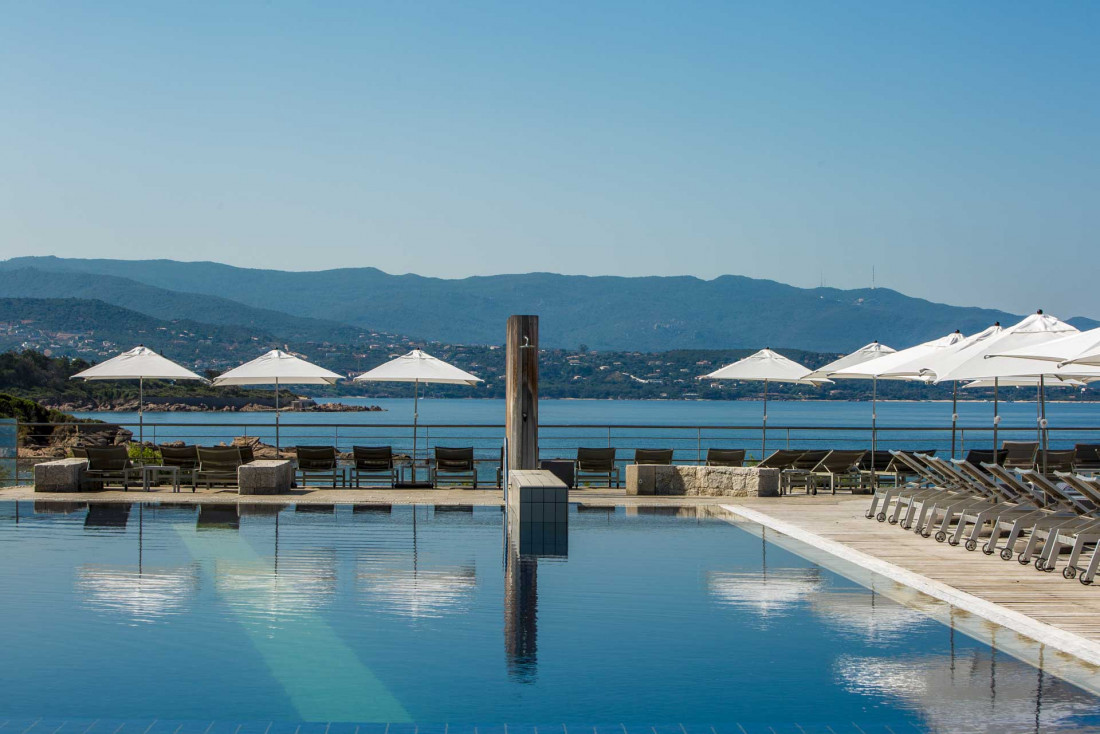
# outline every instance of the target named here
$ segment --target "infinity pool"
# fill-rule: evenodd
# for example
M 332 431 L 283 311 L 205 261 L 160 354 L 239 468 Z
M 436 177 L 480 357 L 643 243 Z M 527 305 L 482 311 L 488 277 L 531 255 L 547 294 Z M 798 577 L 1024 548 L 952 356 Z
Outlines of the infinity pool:
M 41 504 L 0 502 L 0 631 L 0 733 L 79 731 L 145 731 L 297 731 L 299 722 L 413 722 L 489 732 L 506 723 L 568 733 L 571 725 L 630 730 L 722 733 L 760 728 L 849 731 L 1067 730 L 1100 724 L 1100 701 L 1090 693 L 853 582 L 702 509 L 602 509 L 571 506 L 568 557 L 508 558 L 500 508 L 121 504 Z M 213 722 L 276 722 L 253 729 L 216 728 Z M 154 722 L 201 722 L 174 728 Z

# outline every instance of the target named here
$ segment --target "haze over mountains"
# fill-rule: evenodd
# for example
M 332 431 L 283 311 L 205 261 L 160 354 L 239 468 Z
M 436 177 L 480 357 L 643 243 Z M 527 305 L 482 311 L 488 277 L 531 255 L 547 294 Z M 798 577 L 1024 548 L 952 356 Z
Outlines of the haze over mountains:
M 736 349 L 769 346 L 832 352 L 850 351 L 876 338 L 899 349 L 960 329 L 969 334 L 997 321 L 1012 323 L 1021 317 L 996 310 L 938 304 L 885 289 L 799 288 L 771 281 L 724 274 L 710 281 L 689 277 L 589 277 L 538 273 L 445 279 L 388 274 L 374 268 L 352 268 L 307 272 L 248 269 L 208 262 L 96 260 L 26 257 L 0 262 L 0 297 L 93 298 L 161 319 L 182 319 L 219 325 L 251 327 L 282 338 L 351 342 L 365 328 L 447 343 L 496 344 L 502 342 L 505 319 L 512 313 L 539 313 L 543 346 L 573 348 L 583 344 L 598 350 Z M 1082 317 L 1069 320 L 1080 328 L 1092 328 L 1100 323 Z

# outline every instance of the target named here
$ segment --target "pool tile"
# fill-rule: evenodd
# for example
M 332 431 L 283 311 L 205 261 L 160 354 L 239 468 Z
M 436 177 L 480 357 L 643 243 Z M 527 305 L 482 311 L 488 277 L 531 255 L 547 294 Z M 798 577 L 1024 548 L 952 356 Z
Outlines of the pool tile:
M 240 726 L 240 722 L 225 720 L 217 720 L 210 723 L 207 729 L 203 731 L 203 734 L 235 734 Z
M 332 722 L 328 724 L 327 734 L 356 734 L 359 725 L 353 722 Z
M 300 722 L 295 722 L 278 721 L 274 722 L 270 722 L 270 726 L 266 730 L 266 734 L 298 734 Z M 254 734 L 265 734 L 263 730 Z M 243 727 L 239 734 L 245 734 Z M 251 731 L 249 734 L 253 734 Z
M 358 734 L 386 734 L 388 724 L 382 723 L 372 722 L 370 723 L 359 723 L 355 725 Z
M 419 728 L 416 724 L 410 723 L 392 723 L 387 725 L 386 730 L 386 734 L 418 734 Z
M 52 734 L 59 729 L 66 723 L 64 719 L 41 719 L 34 722 L 22 731 L 26 734 Z

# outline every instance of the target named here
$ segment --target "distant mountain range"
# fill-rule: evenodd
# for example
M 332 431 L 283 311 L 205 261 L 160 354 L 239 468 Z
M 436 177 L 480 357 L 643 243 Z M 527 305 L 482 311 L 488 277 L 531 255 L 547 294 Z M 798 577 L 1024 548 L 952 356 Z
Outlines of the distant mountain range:
M 0 262 L 0 297 L 91 297 L 161 319 L 187 319 L 208 324 L 255 328 L 280 338 L 351 343 L 367 329 L 402 334 L 429 341 L 474 344 L 501 344 L 508 314 L 539 313 L 541 344 L 550 347 L 654 352 L 675 349 L 737 349 L 770 346 L 829 352 L 850 351 L 876 338 L 899 349 L 955 331 L 975 332 L 997 321 L 1013 323 L 1021 317 L 1000 311 L 935 303 L 886 289 L 799 288 L 771 281 L 724 274 L 710 281 L 691 277 L 588 277 L 539 273 L 446 279 L 388 274 L 370 267 L 297 272 L 239 268 L 216 263 L 161 260 L 136 261 L 23 257 Z M 1080 328 L 1094 328 L 1100 322 L 1080 317 L 1069 321 Z

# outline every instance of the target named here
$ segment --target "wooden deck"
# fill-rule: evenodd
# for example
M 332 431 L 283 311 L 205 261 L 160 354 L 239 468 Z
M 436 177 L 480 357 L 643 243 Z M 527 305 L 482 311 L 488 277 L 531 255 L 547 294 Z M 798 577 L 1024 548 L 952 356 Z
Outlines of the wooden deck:
M 1100 585 L 1087 586 L 1063 578 L 1059 570 L 1046 574 L 1012 561 L 924 538 L 897 526 L 866 519 L 863 514 L 869 505 L 869 497 L 823 498 L 812 502 L 756 499 L 724 504 L 727 510 L 868 570 L 880 574 L 1082 660 L 1100 672 Z

